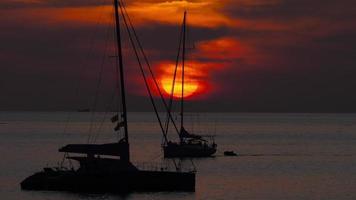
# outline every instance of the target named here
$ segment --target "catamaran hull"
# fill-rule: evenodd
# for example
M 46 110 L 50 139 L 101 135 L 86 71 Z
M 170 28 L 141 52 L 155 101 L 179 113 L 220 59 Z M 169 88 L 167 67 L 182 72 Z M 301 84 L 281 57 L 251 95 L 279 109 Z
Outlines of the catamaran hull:
M 182 158 L 187 157 L 209 157 L 213 155 L 216 151 L 216 148 L 207 146 L 205 148 L 203 145 L 203 147 L 196 145 L 178 145 L 175 144 L 166 146 L 163 147 L 164 153 L 164 157 L 167 158 L 171 158 L 178 157 Z
M 38 190 L 61 191 L 92 193 L 126 193 L 134 191 L 178 191 L 195 192 L 195 173 L 185 172 L 175 172 L 153 171 L 120 172 L 116 173 L 82 173 L 74 171 L 57 171 L 47 172 L 43 171 L 34 174 L 21 182 L 21 188 L 24 190 Z

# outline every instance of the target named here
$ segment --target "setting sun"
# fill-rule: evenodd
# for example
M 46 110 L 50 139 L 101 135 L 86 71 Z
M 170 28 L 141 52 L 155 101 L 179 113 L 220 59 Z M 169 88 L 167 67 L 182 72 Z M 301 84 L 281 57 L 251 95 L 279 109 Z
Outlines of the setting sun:
M 190 66 L 186 66 L 185 68 L 184 85 L 184 90 L 183 97 L 190 97 L 197 93 L 202 88 L 202 84 L 199 80 L 199 74 L 202 74 L 196 69 L 198 68 L 193 68 Z M 172 89 L 173 79 L 173 75 L 175 67 L 175 65 L 169 64 L 164 64 L 160 66 L 161 71 L 161 75 L 159 79 L 159 82 L 162 89 L 167 96 L 170 96 Z M 173 97 L 178 98 L 182 97 L 182 79 L 181 72 L 182 74 L 181 68 L 177 68 L 177 74 L 176 81 L 174 87 Z
M 197 82 L 193 80 L 185 80 L 184 89 L 184 97 L 188 97 L 191 96 L 197 91 L 198 87 L 198 82 Z M 169 95 L 171 94 L 172 86 L 172 78 L 166 77 L 168 78 L 165 78 L 161 79 L 161 84 L 164 91 L 166 93 Z M 176 81 L 174 88 L 173 96 L 176 98 L 180 98 L 182 94 L 182 81 L 180 80 L 178 81 Z

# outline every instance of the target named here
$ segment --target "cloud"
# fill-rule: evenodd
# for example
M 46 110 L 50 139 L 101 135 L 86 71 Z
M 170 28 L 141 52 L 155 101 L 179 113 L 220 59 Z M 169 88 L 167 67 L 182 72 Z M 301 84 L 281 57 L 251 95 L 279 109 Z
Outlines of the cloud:
M 182 24 L 183 12 L 188 9 L 188 24 L 193 26 L 200 27 L 207 27 L 211 28 L 223 26 L 234 26 L 234 21 L 229 18 L 218 11 L 217 6 L 218 5 L 217 1 L 213 1 L 208 1 L 169 1 L 153 3 L 147 3 L 136 2 L 132 4 L 128 5 L 127 9 L 129 13 L 133 16 L 133 18 L 138 25 L 147 25 L 151 22 L 157 23 L 172 24 Z
M 222 14 L 215 8 L 217 4 L 216 1 L 200 1 L 198 2 L 182 1 L 149 2 L 135 1 L 125 6 L 136 26 L 149 26 L 153 23 L 163 24 L 178 25 L 182 23 L 183 14 L 185 10 L 189 11 L 187 23 L 190 25 L 198 27 L 206 27 L 211 28 L 225 26 L 234 26 L 235 22 Z M 69 4 L 62 1 L 27 1 L 21 2 L 27 5 L 19 8 L 27 8 L 25 9 L 11 9 L 3 10 L 4 14 L 11 16 L 22 16 L 24 15 L 34 21 L 39 21 L 39 20 L 54 24 L 59 23 L 65 23 L 85 25 L 86 24 L 97 24 L 98 20 L 103 23 L 112 23 L 112 16 L 113 10 L 112 5 L 88 2 L 80 4 L 76 2 Z M 14 7 L 20 3 L 18 2 L 11 2 Z M 3 5 L 2 7 L 12 7 Z

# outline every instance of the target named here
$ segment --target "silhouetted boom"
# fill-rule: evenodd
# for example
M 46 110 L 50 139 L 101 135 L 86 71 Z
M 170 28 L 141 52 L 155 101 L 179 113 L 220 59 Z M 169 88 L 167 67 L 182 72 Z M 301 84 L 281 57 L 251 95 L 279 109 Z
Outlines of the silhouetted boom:
M 59 152 L 71 153 L 75 153 L 91 155 L 99 155 L 118 156 L 122 156 L 126 154 L 128 150 L 129 147 L 127 143 L 123 143 L 118 142 L 118 143 L 97 144 L 69 144 L 59 149 Z

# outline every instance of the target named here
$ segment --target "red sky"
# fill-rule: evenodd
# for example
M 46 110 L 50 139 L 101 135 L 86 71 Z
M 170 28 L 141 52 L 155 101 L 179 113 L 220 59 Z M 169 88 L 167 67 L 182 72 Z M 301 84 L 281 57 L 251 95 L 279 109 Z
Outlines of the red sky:
M 355 77 L 356 27 L 355 23 L 356 3 L 350 0 L 333 1 L 329 0 L 262 0 L 192 0 L 188 1 L 126 0 L 127 8 L 161 84 L 165 83 L 176 57 L 179 30 L 184 10 L 188 11 L 189 38 L 190 46 L 194 43 L 195 49 L 188 51 L 187 76 L 194 91 L 189 94 L 192 106 L 204 110 L 266 111 L 273 112 L 285 111 L 296 112 L 347 112 L 356 111 Z M 72 102 L 81 102 L 92 94 L 103 55 L 111 51 L 111 40 L 105 40 L 112 35 L 108 27 L 112 21 L 111 15 L 112 9 L 110 0 L 67 1 L 51 0 L 3 0 L 0 4 L 0 58 L 2 71 L 0 88 L 3 94 L 0 103 L 0 110 L 24 109 L 47 110 L 73 108 Z M 129 94 L 133 104 L 138 104 L 146 94 L 135 63 L 125 42 Z M 106 69 L 103 91 L 109 93 L 114 70 Z M 82 98 L 74 97 L 73 86 L 79 78 L 82 89 Z M 108 64 L 111 59 L 105 59 Z

